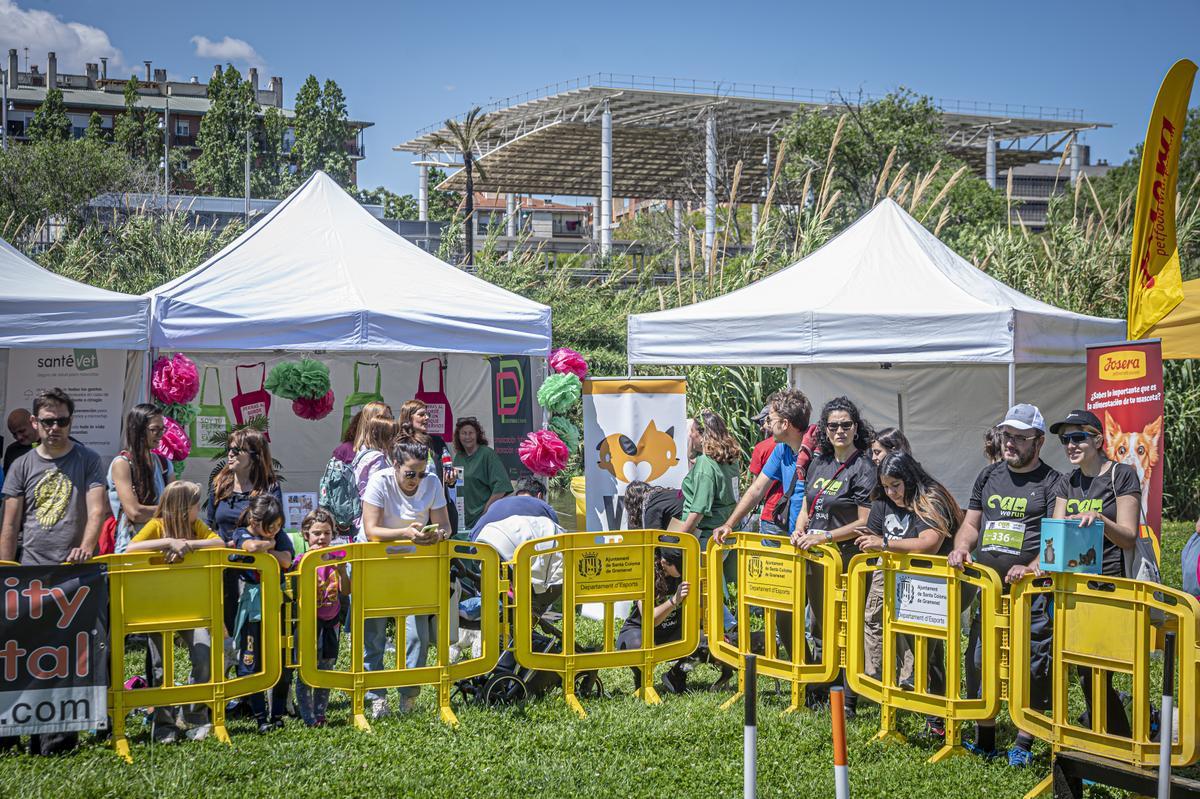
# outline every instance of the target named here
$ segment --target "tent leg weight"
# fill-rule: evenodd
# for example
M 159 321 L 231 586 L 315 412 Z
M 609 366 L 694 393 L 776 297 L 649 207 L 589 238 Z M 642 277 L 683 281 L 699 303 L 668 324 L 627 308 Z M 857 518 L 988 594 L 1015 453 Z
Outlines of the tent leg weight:
M 1085 779 L 1095 783 L 1128 791 L 1141 795 L 1154 796 L 1157 792 L 1157 771 L 1139 769 L 1127 764 L 1096 756 L 1077 752 L 1063 752 L 1055 755 L 1053 759 L 1054 797 L 1076 799 L 1083 796 L 1082 783 Z M 1175 799 L 1200 799 L 1200 780 L 1173 776 L 1171 782 L 1171 796 Z

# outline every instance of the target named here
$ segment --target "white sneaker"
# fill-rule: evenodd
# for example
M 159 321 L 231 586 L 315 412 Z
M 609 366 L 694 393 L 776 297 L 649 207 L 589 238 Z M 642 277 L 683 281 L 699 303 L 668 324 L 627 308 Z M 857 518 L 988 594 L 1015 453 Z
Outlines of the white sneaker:
M 399 701 L 399 712 L 402 714 L 412 713 L 416 708 L 417 697 L 401 697 Z
M 371 708 L 370 715 L 372 720 L 376 720 L 385 718 L 391 715 L 391 711 L 388 705 L 386 697 L 371 699 Z M 403 708 L 403 699 L 401 705 Z
M 204 724 L 192 728 L 186 731 L 186 736 L 193 741 L 201 741 L 206 739 L 212 730 L 212 724 Z
M 168 727 L 153 729 L 152 736 L 154 743 L 161 744 L 175 744 L 178 740 L 178 734 L 175 729 Z

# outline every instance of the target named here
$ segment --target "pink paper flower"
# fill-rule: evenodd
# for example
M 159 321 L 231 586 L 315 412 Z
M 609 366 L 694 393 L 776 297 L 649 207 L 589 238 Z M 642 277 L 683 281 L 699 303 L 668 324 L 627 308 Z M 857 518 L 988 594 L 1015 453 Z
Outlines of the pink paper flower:
M 174 462 L 180 462 L 190 455 L 191 443 L 184 429 L 171 417 L 163 416 L 165 429 L 160 445 L 152 451 Z
M 196 365 L 191 359 L 181 353 L 177 353 L 170 358 L 163 356 L 154 361 L 152 377 L 152 392 L 155 398 L 166 404 L 187 404 L 197 397 L 199 389 L 199 377 Z
M 328 415 L 334 408 L 334 392 L 330 389 L 323 396 L 315 398 L 307 398 L 303 397 L 296 399 L 292 402 L 293 412 L 300 418 L 311 420 L 319 420 Z
M 557 373 L 570 373 L 576 375 L 581 381 L 585 379 L 588 373 L 588 365 L 584 358 L 575 350 L 565 347 L 552 350 L 548 363 L 551 370 Z
M 555 475 L 565 468 L 569 455 L 569 450 L 557 434 L 550 430 L 543 429 L 531 432 L 519 446 L 519 458 L 524 465 L 536 474 L 550 477 Z

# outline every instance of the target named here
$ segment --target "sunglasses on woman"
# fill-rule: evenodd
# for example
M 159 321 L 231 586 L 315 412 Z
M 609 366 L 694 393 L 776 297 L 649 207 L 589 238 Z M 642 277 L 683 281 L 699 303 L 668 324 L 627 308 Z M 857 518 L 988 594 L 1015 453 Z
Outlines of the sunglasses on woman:
M 244 452 L 252 457 L 257 456 L 257 452 L 251 449 L 234 446 L 228 449 L 228 454 L 233 457 L 236 457 Z
M 1059 435 L 1059 440 L 1064 446 L 1070 444 L 1082 444 L 1092 437 L 1092 434 L 1080 431 L 1065 433 Z
M 411 480 L 416 478 L 423 473 L 411 470 L 403 470 L 401 473 L 401 478 Z
M 845 421 L 841 422 L 826 422 L 826 428 L 831 431 L 836 431 L 840 430 L 847 431 L 853 428 L 856 424 L 852 421 Z

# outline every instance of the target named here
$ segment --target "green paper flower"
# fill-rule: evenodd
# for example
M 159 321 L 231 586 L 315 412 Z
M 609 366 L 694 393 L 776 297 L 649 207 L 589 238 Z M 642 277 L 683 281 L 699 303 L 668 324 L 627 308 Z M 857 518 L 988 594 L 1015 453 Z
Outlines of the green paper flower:
M 577 451 L 580 441 L 580 432 L 577 426 L 564 416 L 552 416 L 548 423 L 548 428 L 557 434 L 567 447 L 569 452 L 573 452 Z
M 289 361 L 280 363 L 272 368 L 266 380 L 265 387 L 272 394 L 288 400 L 304 399 L 313 399 L 322 397 L 330 390 L 331 386 L 328 367 L 321 362 L 309 359 L 304 359 L 295 362 Z
M 565 413 L 581 398 L 582 386 L 580 379 L 576 375 L 569 373 L 552 374 L 544 381 L 537 394 L 537 399 L 540 405 L 552 414 L 560 415 Z
M 167 403 L 155 402 L 162 414 L 177 422 L 182 428 L 187 428 L 192 424 L 197 414 L 197 408 L 191 405 L 178 403 L 165 404 Z

